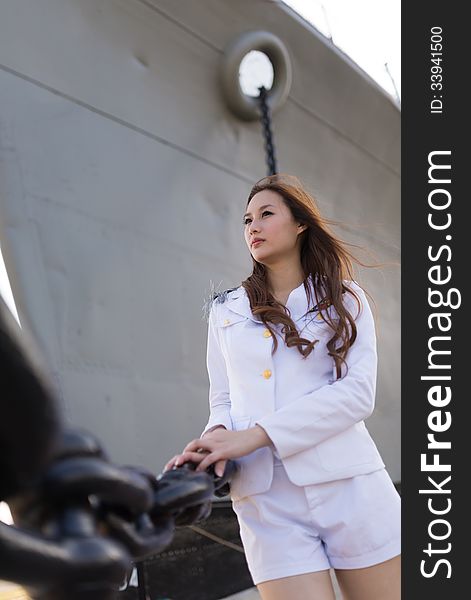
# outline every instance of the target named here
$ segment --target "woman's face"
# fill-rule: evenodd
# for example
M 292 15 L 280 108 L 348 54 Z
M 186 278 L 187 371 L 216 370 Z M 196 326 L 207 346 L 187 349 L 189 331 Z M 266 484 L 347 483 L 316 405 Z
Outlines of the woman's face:
M 245 228 L 244 233 L 247 245 L 254 259 L 262 264 L 270 264 L 290 256 L 299 256 L 299 246 L 297 242 L 299 235 L 307 226 L 302 226 L 295 222 L 289 209 L 285 204 L 280 194 L 272 190 L 262 190 L 253 196 L 247 207 L 243 220 Z M 252 244 L 258 238 L 264 241 Z

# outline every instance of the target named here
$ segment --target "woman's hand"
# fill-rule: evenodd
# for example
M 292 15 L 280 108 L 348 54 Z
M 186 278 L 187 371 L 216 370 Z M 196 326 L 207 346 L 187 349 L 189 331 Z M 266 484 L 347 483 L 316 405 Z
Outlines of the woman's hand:
M 205 452 L 201 449 L 198 453 L 193 453 L 191 458 L 189 458 L 183 454 L 178 454 L 168 461 L 164 467 L 163 472 L 182 465 L 184 463 L 190 461 L 199 464 L 208 453 L 209 452 Z M 225 470 L 227 460 L 220 460 L 215 465 L 215 471 L 218 476 L 222 476 Z M 208 435 L 217 429 L 222 429 L 226 432 L 226 428 L 224 425 L 220 425 L 205 433 L 202 437 L 204 437 Z
M 240 431 L 229 431 L 224 428 L 218 428 L 206 434 L 203 438 L 199 438 L 192 441 L 185 447 L 181 455 L 177 455 L 179 464 L 188 461 L 192 461 L 198 464 L 196 471 L 202 471 L 207 469 L 211 464 L 216 463 L 215 468 L 217 475 L 222 475 L 227 460 L 238 458 L 249 454 L 260 447 L 271 445 L 271 440 L 264 430 L 264 429 L 257 425 L 254 427 Z
M 165 465 L 163 469 L 163 472 L 170 470 L 174 467 L 182 466 L 180 465 L 191 460 L 193 462 L 198 463 L 203 460 L 203 458 L 209 453 L 205 452 L 197 452 L 195 457 L 189 458 L 183 454 L 178 454 L 172 457 Z M 225 467 L 225 460 L 224 462 L 223 471 Z

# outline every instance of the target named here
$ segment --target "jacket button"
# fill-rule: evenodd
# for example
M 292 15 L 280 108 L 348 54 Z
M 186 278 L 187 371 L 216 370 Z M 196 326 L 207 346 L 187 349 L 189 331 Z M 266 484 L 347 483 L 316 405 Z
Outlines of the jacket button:
M 224 325 L 228 325 L 230 322 L 230 320 L 229 319 L 225 319 L 224 321 Z
M 270 378 L 272 374 L 271 370 L 268 369 L 263 372 L 263 376 L 265 379 L 269 379 Z
M 267 338 L 271 337 L 271 332 L 267 329 L 265 329 L 263 333 L 264 337 Z

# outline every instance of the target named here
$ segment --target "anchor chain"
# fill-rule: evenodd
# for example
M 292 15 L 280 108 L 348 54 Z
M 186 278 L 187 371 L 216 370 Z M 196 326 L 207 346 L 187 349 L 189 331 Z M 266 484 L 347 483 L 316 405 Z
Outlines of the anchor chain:
M 275 153 L 275 151 L 271 126 L 271 120 L 270 111 L 267 102 L 267 89 L 262 85 L 259 89 L 259 106 L 261 114 L 261 121 L 263 129 L 263 134 L 265 143 L 266 159 L 268 171 L 266 175 L 274 175 L 277 171 Z

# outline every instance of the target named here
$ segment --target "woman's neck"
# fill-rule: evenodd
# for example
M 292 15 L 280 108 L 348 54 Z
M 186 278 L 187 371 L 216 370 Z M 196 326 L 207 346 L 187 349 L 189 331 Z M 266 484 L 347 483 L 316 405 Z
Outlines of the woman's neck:
M 271 292 L 278 300 L 279 297 L 283 298 L 288 296 L 290 292 L 300 286 L 303 282 L 305 278 L 304 273 L 299 269 L 296 273 L 292 270 L 286 270 L 275 273 L 271 272 L 268 276 L 268 285 Z

